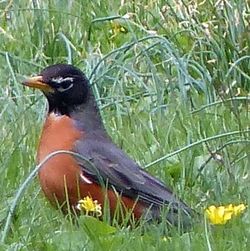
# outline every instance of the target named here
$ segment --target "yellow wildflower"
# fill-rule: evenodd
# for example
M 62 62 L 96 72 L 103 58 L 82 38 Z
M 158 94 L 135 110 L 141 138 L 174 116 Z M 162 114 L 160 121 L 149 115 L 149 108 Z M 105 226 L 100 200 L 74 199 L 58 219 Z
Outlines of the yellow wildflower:
M 91 197 L 87 196 L 82 199 L 78 201 L 77 209 L 86 213 L 86 215 L 89 215 L 89 213 L 93 213 L 97 215 L 98 217 L 102 215 L 102 209 L 100 204 L 99 204 L 97 200 L 93 200 Z
M 206 208 L 206 213 L 208 217 L 212 224 L 225 224 L 227 221 L 231 219 L 232 215 L 232 211 L 226 209 L 224 206 L 216 207 L 212 205 L 207 210 Z
M 116 21 L 112 21 L 111 24 L 112 30 L 114 34 L 121 33 L 126 33 L 128 32 L 127 29 L 118 22 Z
M 246 208 L 247 206 L 243 204 L 239 204 L 238 206 L 234 206 L 234 215 L 236 216 L 243 212 Z
M 211 223 L 215 225 L 218 224 L 225 224 L 234 216 L 236 216 L 243 212 L 246 208 L 247 207 L 243 204 L 235 205 L 230 204 L 226 206 L 221 206 L 217 207 L 213 205 L 208 207 L 205 211 L 206 214 Z
M 112 35 L 110 38 L 111 39 L 115 38 L 119 33 L 125 33 L 125 35 L 128 31 L 125 26 L 121 25 L 121 23 L 117 21 L 112 21 L 111 24 L 111 29 L 110 31 Z

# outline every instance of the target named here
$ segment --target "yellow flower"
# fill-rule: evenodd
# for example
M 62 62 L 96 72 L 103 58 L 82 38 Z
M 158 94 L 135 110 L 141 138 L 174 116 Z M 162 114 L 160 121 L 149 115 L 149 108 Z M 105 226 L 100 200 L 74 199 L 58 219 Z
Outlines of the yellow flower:
M 111 24 L 112 30 L 114 34 L 121 33 L 126 33 L 128 32 L 127 29 L 118 22 L 116 21 L 112 21 Z
M 243 204 L 235 205 L 230 204 L 226 206 L 221 206 L 217 207 L 213 205 L 208 207 L 205 211 L 206 214 L 211 223 L 215 225 L 218 224 L 225 224 L 234 216 L 236 216 L 243 212 L 246 208 L 247 207 Z
M 128 33 L 128 31 L 125 26 L 121 25 L 121 23 L 117 21 L 112 21 L 111 24 L 111 29 L 110 31 L 112 35 L 110 38 L 111 39 L 115 38 L 119 33 L 124 33 L 124 34 Z
M 100 203 L 99 205 L 97 200 L 93 200 L 91 197 L 87 196 L 82 199 L 78 201 L 78 203 L 76 207 L 78 210 L 83 211 L 87 214 L 85 215 L 89 215 L 90 211 L 92 213 L 96 213 L 96 214 L 98 217 L 102 215 L 102 209 Z
M 238 206 L 234 206 L 234 215 L 236 216 L 243 212 L 247 207 L 247 206 L 243 204 L 239 204 Z
M 230 220 L 232 216 L 232 212 L 231 211 L 226 209 L 224 206 L 216 207 L 212 205 L 207 210 L 206 208 L 206 213 L 208 217 L 212 224 L 224 224 L 229 220 Z

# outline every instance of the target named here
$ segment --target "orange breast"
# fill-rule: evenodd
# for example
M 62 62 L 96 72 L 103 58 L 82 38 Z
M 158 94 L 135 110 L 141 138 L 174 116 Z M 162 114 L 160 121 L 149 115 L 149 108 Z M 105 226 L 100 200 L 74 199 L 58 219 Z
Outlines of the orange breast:
M 39 172 L 39 177 L 42 188 L 45 194 L 52 203 L 55 203 L 55 197 L 60 204 L 64 202 L 66 198 L 65 193 L 66 186 L 68 191 L 70 201 L 77 199 L 72 197 L 77 195 L 77 186 L 80 170 L 76 162 L 73 157 L 67 154 L 58 154 L 46 162 L 41 168 Z M 72 120 L 67 116 L 58 116 L 52 113 L 47 117 L 45 122 L 39 145 L 37 157 L 38 162 L 40 162 L 49 154 L 55 151 L 60 150 L 72 150 L 76 140 L 83 136 L 81 132 L 77 131 L 74 125 Z
M 53 157 L 42 166 L 39 172 L 39 179 L 43 191 L 52 204 L 57 205 L 58 202 L 61 206 L 68 200 L 71 206 L 76 206 L 79 200 L 87 196 L 91 196 L 95 200 L 96 200 L 103 205 L 105 201 L 105 196 L 102 188 L 97 184 L 87 180 L 87 182 L 80 177 L 82 173 L 77 163 L 73 157 L 67 154 L 60 154 Z M 80 139 L 84 141 L 84 133 L 76 130 L 72 120 L 66 116 L 57 116 L 52 113 L 46 119 L 40 141 L 37 158 L 38 162 L 40 162 L 49 154 L 58 150 L 72 150 L 74 146 L 75 141 Z M 119 199 L 113 190 L 107 191 L 107 196 L 109 200 L 110 210 L 113 216 L 116 210 L 117 204 L 117 200 L 119 200 L 121 205 L 126 207 L 129 210 L 133 211 L 135 218 L 139 218 L 145 210 L 145 206 L 143 202 L 138 202 L 135 206 L 135 201 L 132 199 L 124 196 Z M 67 210 L 67 206 L 62 207 L 63 211 Z

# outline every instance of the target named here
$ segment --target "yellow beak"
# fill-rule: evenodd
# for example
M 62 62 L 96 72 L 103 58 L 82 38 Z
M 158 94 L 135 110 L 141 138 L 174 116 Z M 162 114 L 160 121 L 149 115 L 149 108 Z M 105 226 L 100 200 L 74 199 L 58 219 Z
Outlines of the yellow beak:
M 44 92 L 49 93 L 53 93 L 54 91 L 54 89 L 46 83 L 42 81 L 44 80 L 43 79 L 42 76 L 33 76 L 35 77 L 31 77 L 22 82 L 23 85 L 26 86 L 42 90 Z

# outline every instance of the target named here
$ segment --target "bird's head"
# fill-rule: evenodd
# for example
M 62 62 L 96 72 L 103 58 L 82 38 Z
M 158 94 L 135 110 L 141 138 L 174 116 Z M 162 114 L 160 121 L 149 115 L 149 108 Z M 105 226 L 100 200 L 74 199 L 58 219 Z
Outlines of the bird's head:
M 91 92 L 88 80 L 81 70 L 71 65 L 67 64 L 57 64 L 48 67 L 43 70 L 39 75 L 26 79 L 23 83 L 23 85 L 41 90 L 44 94 L 48 100 L 49 104 L 49 110 L 56 110 L 64 114 L 64 111 L 86 102 Z

